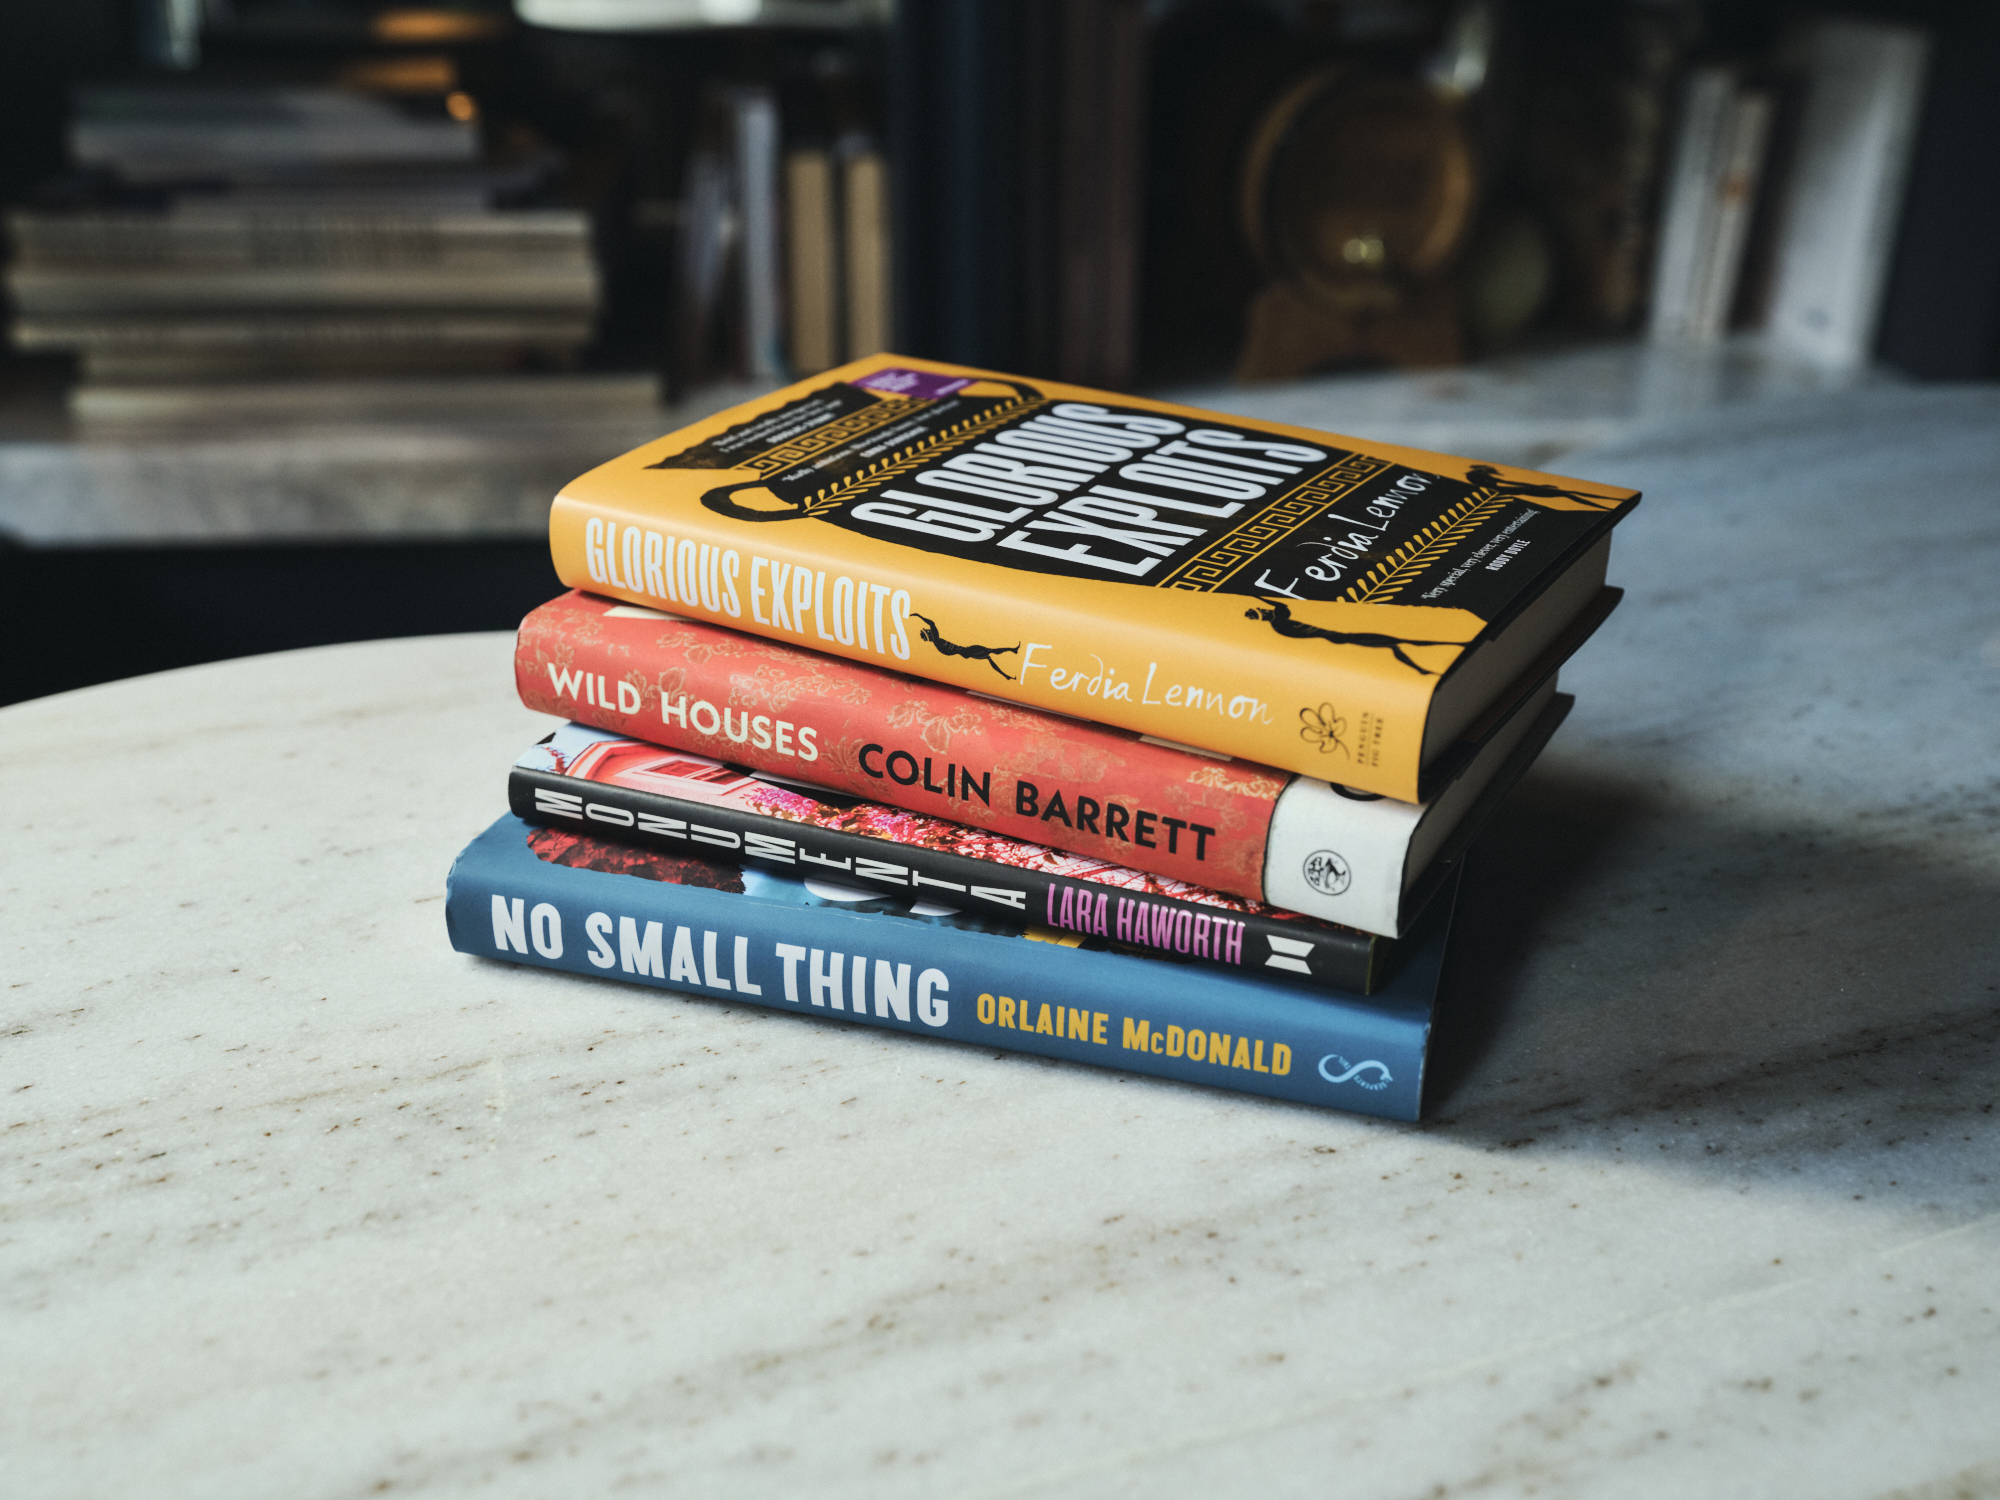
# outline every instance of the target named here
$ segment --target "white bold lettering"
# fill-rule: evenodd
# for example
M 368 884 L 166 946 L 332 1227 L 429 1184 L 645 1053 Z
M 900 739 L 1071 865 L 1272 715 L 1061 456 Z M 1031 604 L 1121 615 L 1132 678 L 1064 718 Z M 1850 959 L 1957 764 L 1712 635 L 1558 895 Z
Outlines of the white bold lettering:
M 632 917 L 622 917 L 619 921 L 619 943 L 620 965 L 624 972 L 664 978 L 667 974 L 662 959 L 663 927 L 660 922 L 647 922 L 642 932 Z
M 536 951 L 542 957 L 553 960 L 561 957 L 563 950 L 560 914 L 554 905 L 544 902 L 536 905 L 529 915 L 529 935 Z
M 947 975 L 939 969 L 929 967 L 919 975 L 917 990 L 917 1014 L 922 1023 L 935 1027 L 941 1027 L 947 1024 L 949 1017 L 949 1005 L 947 1000 L 941 997 L 948 993 L 949 985 Z
M 601 969 L 609 969 L 616 961 L 616 957 L 608 941 L 608 935 L 612 928 L 612 920 L 608 914 L 594 911 L 586 920 L 585 929 L 590 948 L 586 956 L 592 965 Z
M 810 953 L 809 975 L 811 1004 L 825 1008 L 830 997 L 832 1009 L 844 1010 L 842 992 L 844 966 L 842 953 L 832 952 L 830 965 L 824 963 L 828 955 L 822 950 L 815 948 Z
M 779 943 L 774 946 L 776 954 L 784 963 L 784 998 L 790 1003 L 798 1003 L 797 969 L 799 963 L 806 958 L 806 949 L 792 944 Z
M 888 961 L 878 959 L 875 964 L 874 985 L 874 1001 L 875 1013 L 878 1018 L 886 1018 L 893 1012 L 895 1018 L 907 1024 L 910 1019 L 910 987 L 911 965 L 907 963 L 898 964 L 892 969 Z
M 675 983 L 699 983 L 699 976 L 695 963 L 690 930 L 687 926 L 677 926 L 674 938 L 670 969 L 670 980 Z
M 748 938 L 743 936 L 737 936 L 734 940 L 734 978 L 736 991 L 744 994 L 761 995 L 762 987 L 750 981 L 747 974 L 748 956 Z
M 912 604 L 911 596 L 904 590 L 896 590 L 891 601 L 890 612 L 894 636 L 889 649 L 899 659 L 907 660 L 911 653 L 905 625 L 905 621 L 910 612 Z
M 510 908 L 507 898 L 495 893 L 491 899 L 492 919 L 495 949 L 503 952 L 511 950 L 525 954 L 529 951 L 526 935 L 523 898 L 513 898 Z

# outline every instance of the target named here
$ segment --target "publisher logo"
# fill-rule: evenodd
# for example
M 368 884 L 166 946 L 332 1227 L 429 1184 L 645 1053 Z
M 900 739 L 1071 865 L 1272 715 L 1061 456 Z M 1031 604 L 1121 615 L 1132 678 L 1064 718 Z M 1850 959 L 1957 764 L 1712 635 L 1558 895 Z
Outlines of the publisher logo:
M 1351 868 L 1339 854 L 1330 850 L 1319 850 L 1308 856 L 1303 864 L 1303 877 L 1312 889 L 1325 896 L 1338 896 L 1347 890 L 1351 882 Z
M 1351 1082 L 1371 1091 L 1382 1091 L 1393 1081 L 1389 1068 L 1378 1060 L 1366 1060 L 1350 1064 L 1341 1054 L 1330 1054 L 1320 1060 L 1317 1070 L 1328 1083 L 1337 1085 Z

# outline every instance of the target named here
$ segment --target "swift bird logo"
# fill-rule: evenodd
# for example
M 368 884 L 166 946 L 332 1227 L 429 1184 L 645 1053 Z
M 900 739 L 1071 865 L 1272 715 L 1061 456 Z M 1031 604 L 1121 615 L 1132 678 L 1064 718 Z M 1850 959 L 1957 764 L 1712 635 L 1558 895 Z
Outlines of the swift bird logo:
M 1351 1064 L 1342 1055 L 1335 1053 L 1322 1058 L 1318 1065 L 1319 1074 L 1328 1082 L 1335 1085 L 1353 1082 L 1363 1088 L 1375 1091 L 1385 1089 L 1393 1080 L 1388 1066 L 1377 1060 L 1366 1060 Z M 1343 1070 L 1337 1074 L 1328 1070 L 1330 1063 Z M 1360 1076 L 1373 1069 L 1373 1077 Z
M 1330 703 L 1323 703 L 1317 708 L 1304 708 L 1299 711 L 1301 739 L 1315 746 L 1322 755 L 1337 750 L 1347 757 L 1350 753 L 1341 738 L 1346 726 L 1345 719 L 1338 716 Z
M 1404 651 L 1404 646 L 1464 645 L 1462 642 L 1411 639 L 1370 632 L 1347 632 L 1314 625 L 1293 618 L 1288 604 L 1280 600 L 1264 599 L 1265 608 L 1245 610 L 1245 618 L 1266 621 L 1278 635 L 1294 639 L 1320 639 L 1330 643 L 1391 651 L 1397 660 L 1423 675 L 1439 675 L 1410 658 Z

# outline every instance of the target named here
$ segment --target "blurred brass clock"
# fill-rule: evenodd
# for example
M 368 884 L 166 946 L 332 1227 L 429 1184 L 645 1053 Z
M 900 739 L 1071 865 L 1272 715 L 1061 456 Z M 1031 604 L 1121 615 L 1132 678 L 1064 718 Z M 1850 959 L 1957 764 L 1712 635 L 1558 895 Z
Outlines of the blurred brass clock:
M 1304 77 L 1275 97 L 1252 132 L 1244 160 L 1240 205 L 1242 229 L 1264 272 L 1310 302 L 1334 314 L 1385 312 L 1402 304 L 1406 287 L 1443 271 L 1464 237 L 1475 199 L 1474 161 L 1452 101 L 1420 80 L 1336 65 Z

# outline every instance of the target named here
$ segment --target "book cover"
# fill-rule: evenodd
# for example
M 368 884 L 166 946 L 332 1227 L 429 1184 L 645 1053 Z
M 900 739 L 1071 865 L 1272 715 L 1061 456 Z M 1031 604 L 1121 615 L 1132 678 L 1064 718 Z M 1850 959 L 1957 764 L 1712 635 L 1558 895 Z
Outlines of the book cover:
M 673 750 L 573 723 L 523 753 L 509 774 L 510 810 L 527 822 L 565 827 L 679 854 L 723 850 L 747 863 L 924 895 L 1018 925 L 1035 923 L 1214 964 L 1234 971 L 1271 970 L 1334 988 L 1369 992 L 1381 978 L 1392 958 L 1390 940 L 1176 880 L 839 794 L 798 781 L 783 782 L 690 752 Z
M 678 858 L 506 818 L 499 819 L 460 854 L 447 880 L 446 919 L 452 947 L 463 953 L 731 1000 L 853 1024 L 1047 1056 L 1406 1121 L 1420 1113 L 1426 1052 L 1449 912 L 1443 909 L 1384 991 L 1367 998 L 1106 951 L 1072 934 L 1004 932 L 946 906 L 815 879 L 799 879 L 720 859 Z
M 1032 843 L 1044 844 L 1392 937 L 1420 899 L 1419 881 L 1492 788 L 1505 793 L 1516 748 L 1528 744 L 1521 771 L 1554 729 L 1540 718 L 1554 696 L 1554 676 L 1488 739 L 1478 758 L 1428 804 L 1404 803 L 1065 715 L 1059 715 L 651 609 L 573 591 L 535 609 L 521 623 L 515 655 L 516 689 L 529 708 Z
M 1601 594 L 1611 528 L 1638 500 L 1632 491 L 1128 397 L 887 355 L 865 359 L 744 404 L 606 463 L 566 486 L 551 508 L 551 549 L 562 582 L 840 655 L 1415 802 L 1476 754 L 1479 729 L 1540 684 L 1529 668 Z

